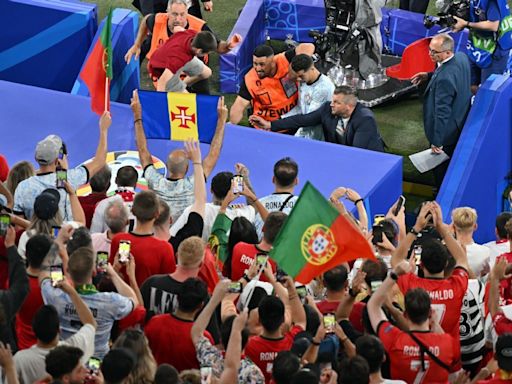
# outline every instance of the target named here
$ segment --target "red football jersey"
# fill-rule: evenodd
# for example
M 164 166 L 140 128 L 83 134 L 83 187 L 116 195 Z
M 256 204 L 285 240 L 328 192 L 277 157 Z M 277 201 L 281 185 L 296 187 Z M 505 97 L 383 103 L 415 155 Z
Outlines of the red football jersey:
M 425 370 L 422 370 L 422 364 L 420 354 L 420 348 L 407 332 L 405 332 L 394 326 L 389 321 L 383 321 L 378 325 L 377 334 L 382 342 L 390 360 L 390 366 L 391 378 L 395 380 L 403 380 L 409 383 L 421 384 L 422 383 L 448 383 L 449 372 L 435 362 L 425 353 L 424 358 Z M 415 331 L 414 334 L 432 353 L 448 366 L 451 366 L 456 360 L 455 349 L 459 342 L 453 339 L 451 335 L 447 334 L 439 334 L 428 332 L 421 332 Z
M 232 259 L 231 280 L 234 281 L 239 280 L 243 275 L 245 270 L 251 266 L 255 259 L 258 253 L 263 253 L 263 251 L 259 250 L 256 245 L 243 242 L 239 242 L 234 246 L 232 254 Z M 276 270 L 276 265 L 273 260 L 269 259 L 274 274 Z M 262 274 L 260 278 L 261 281 L 267 281 L 266 277 Z
M 259 367 L 265 377 L 266 383 L 270 383 L 272 375 L 273 362 L 278 353 L 282 351 L 290 350 L 295 336 L 304 330 L 299 326 L 294 326 L 289 332 L 279 339 L 268 339 L 262 336 L 254 336 L 250 338 L 246 346 L 245 351 L 246 356 Z
M 173 365 L 179 371 L 187 369 L 199 369 L 199 363 L 196 356 L 196 351 L 191 336 L 191 329 L 194 322 L 176 318 L 174 315 L 166 314 L 153 316 L 145 327 L 144 331 L 148 340 L 151 349 L 158 365 L 165 363 Z M 208 338 L 213 346 L 214 342 L 209 332 L 205 331 L 204 335 Z
M 409 289 L 416 288 L 422 288 L 428 292 L 430 297 L 432 310 L 436 312 L 439 323 L 445 332 L 448 333 L 458 342 L 460 341 L 459 330 L 459 324 L 460 320 L 462 303 L 468 286 L 468 273 L 463 267 L 456 267 L 449 278 L 445 279 L 433 279 L 421 278 L 411 273 L 400 276 L 397 282 L 404 296 Z M 460 356 L 460 346 L 458 346 L 456 352 L 456 356 Z
M 331 313 L 335 313 L 339 305 L 340 301 L 333 301 L 323 300 L 315 304 L 317 307 L 323 315 Z
M 129 240 L 131 243 L 130 251 L 135 260 L 136 268 L 135 274 L 138 285 L 141 286 L 147 278 L 157 274 L 166 274 L 174 272 L 176 267 L 174 251 L 170 243 L 159 239 L 151 235 L 139 235 L 131 233 L 120 233 L 114 236 L 112 240 L 109 262 L 113 264 L 115 256 L 118 250 L 120 240 Z M 124 267 L 120 270 L 124 279 L 127 283 L 129 280 Z

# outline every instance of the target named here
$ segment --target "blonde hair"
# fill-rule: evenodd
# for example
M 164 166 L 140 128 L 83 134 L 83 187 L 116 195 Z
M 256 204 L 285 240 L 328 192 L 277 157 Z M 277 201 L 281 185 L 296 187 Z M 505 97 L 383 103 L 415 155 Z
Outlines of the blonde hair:
M 462 231 L 472 231 L 477 221 L 477 214 L 476 210 L 470 207 L 460 207 L 452 210 L 452 221 L 457 230 Z
M 8 176 L 6 183 L 7 189 L 14 195 L 17 187 L 20 182 L 30 177 L 35 175 L 35 171 L 33 166 L 30 162 L 26 161 L 22 161 L 15 164 L 11 169 Z
M 137 362 L 131 373 L 124 381 L 125 384 L 152 384 L 154 381 L 154 377 L 156 372 L 157 366 L 155 359 L 150 348 L 146 337 L 143 332 L 137 329 L 126 329 L 118 338 L 114 343 L 113 348 L 126 348 L 132 351 L 137 356 Z
M 201 262 L 203 261 L 205 248 L 205 244 L 201 238 L 197 236 L 192 236 L 182 241 L 178 248 L 177 254 L 178 264 L 183 267 L 188 268 L 193 268 L 198 267 Z

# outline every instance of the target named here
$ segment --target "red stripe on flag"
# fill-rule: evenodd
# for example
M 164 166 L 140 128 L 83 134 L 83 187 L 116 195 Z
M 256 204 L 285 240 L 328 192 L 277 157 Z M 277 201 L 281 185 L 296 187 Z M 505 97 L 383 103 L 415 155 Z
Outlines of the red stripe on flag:
M 354 228 L 352 224 L 344 216 L 340 215 L 332 222 L 330 229 L 334 235 L 337 248 L 336 254 L 328 261 L 324 264 L 320 265 L 314 265 L 310 263 L 305 264 L 303 268 L 295 278 L 296 281 L 303 284 L 307 284 L 314 278 L 320 275 L 326 271 L 345 262 L 361 258 L 376 260 L 374 253 L 370 245 L 361 232 Z
M 91 99 L 91 109 L 96 113 L 100 115 L 104 112 L 105 106 L 105 91 L 106 73 L 104 67 L 104 61 L 105 49 L 102 44 L 100 39 L 98 39 L 81 72 L 80 77 L 87 86 L 88 87 Z M 110 110 L 110 100 L 107 100 L 107 110 Z

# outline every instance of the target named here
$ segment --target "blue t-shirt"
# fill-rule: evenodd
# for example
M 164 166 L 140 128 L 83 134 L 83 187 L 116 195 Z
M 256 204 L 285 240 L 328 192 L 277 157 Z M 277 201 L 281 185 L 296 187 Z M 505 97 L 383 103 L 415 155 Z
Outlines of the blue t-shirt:
M 134 306 L 132 300 L 117 293 L 113 292 L 99 292 L 92 289 L 89 293 L 79 293 L 82 299 L 91 311 L 97 323 L 95 339 L 95 351 L 94 355 L 102 359 L 109 352 L 109 345 L 108 345 L 111 329 L 115 320 L 122 319 L 132 312 Z M 41 285 L 41 292 L 45 304 L 52 305 L 56 308 L 59 315 L 61 334 L 61 339 L 67 339 L 78 331 L 82 325 L 76 312 L 76 310 L 68 294 L 61 290 L 52 286 L 50 279 L 44 279 Z

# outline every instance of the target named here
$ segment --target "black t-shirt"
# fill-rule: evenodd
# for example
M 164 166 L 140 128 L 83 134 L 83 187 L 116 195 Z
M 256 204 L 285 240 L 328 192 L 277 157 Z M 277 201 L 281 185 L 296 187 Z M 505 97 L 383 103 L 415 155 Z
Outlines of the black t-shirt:
M 178 306 L 177 296 L 181 289 L 183 283 L 177 281 L 167 274 L 165 275 L 155 275 L 145 280 L 140 289 L 146 311 L 146 322 L 155 315 L 167 313 L 172 313 Z M 210 320 L 207 329 L 209 331 L 216 343 L 220 340 L 220 336 L 219 323 L 215 312 Z
M 202 235 L 204 223 L 202 216 L 195 212 L 190 212 L 188 219 L 186 223 L 176 234 L 176 236 L 171 237 L 169 240 L 174 250 L 174 254 L 177 255 L 178 248 L 182 241 L 192 236 L 196 236 L 201 237 Z
M 245 77 L 244 77 L 240 85 L 240 89 L 238 95 L 246 100 L 252 100 L 252 96 L 249 91 L 245 81 Z M 286 58 L 290 63 L 292 60 L 296 55 L 296 52 L 294 47 L 293 49 L 288 50 L 284 53 Z

